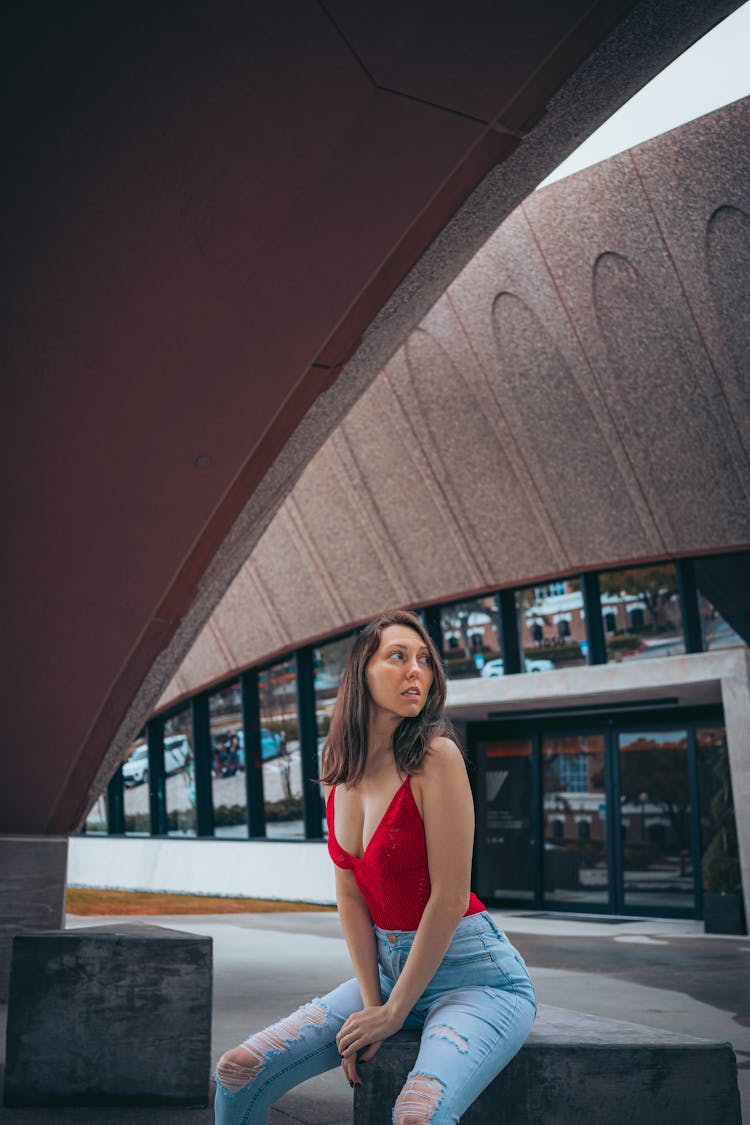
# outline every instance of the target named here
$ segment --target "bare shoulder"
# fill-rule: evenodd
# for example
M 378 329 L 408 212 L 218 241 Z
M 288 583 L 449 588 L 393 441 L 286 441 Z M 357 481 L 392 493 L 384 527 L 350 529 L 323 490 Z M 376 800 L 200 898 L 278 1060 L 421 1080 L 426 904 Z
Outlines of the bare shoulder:
M 458 745 L 448 737 L 441 736 L 433 739 L 417 773 L 415 779 L 422 790 L 426 790 L 451 786 L 466 778 L 466 769 L 464 757 Z

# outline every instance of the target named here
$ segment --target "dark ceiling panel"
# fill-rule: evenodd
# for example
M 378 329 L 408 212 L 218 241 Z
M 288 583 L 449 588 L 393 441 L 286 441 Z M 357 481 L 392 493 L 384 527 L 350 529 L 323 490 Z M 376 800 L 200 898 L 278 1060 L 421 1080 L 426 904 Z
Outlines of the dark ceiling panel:
M 598 9 L 609 25 L 632 4 L 607 2 L 592 5 L 591 0 L 546 0 L 528 5 L 511 2 L 427 0 L 407 5 L 394 0 L 376 6 L 354 5 L 344 0 L 326 0 L 325 9 L 368 73 L 378 85 L 490 122 L 515 100 L 527 83 L 532 83 L 567 38 L 579 32 L 580 23 Z M 580 46 L 592 41 L 582 33 Z
M 378 89 L 322 6 L 310 0 L 268 3 L 94 5 L 74 1 L 65 5 L 19 5 L 6 22 L 0 48 L 10 111 L 5 125 L 2 253 L 8 279 L 3 310 L 2 516 L 4 532 L 2 667 L 4 747 L 43 747 L 44 779 L 35 760 L 14 753 L 0 784 L 0 831 L 64 830 L 77 822 L 87 789 L 147 671 L 174 634 L 229 530 L 309 409 L 406 274 L 485 175 L 515 144 L 472 118 L 492 117 L 524 82 L 523 118 L 539 116 L 549 96 L 617 20 L 624 3 L 593 5 L 598 20 L 574 37 L 576 56 L 549 71 L 550 52 L 583 13 L 581 2 L 406 6 L 406 36 L 388 59 L 376 29 L 397 18 L 396 6 L 356 5 L 377 15 L 364 31 L 395 82 L 414 78 L 415 97 L 448 104 L 447 109 Z

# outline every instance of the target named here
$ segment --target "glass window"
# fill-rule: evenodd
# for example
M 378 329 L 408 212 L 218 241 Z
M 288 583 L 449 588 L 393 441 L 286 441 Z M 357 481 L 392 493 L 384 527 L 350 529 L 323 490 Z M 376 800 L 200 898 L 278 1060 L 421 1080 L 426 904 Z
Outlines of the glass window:
M 702 865 L 701 870 L 703 890 L 715 893 L 741 893 L 741 877 L 729 760 L 725 731 L 721 728 L 709 730 L 697 730 L 696 736 L 701 823 Z
M 690 833 L 690 801 L 687 744 L 687 732 L 683 730 L 643 731 L 618 734 L 623 859 L 624 901 L 628 909 L 639 906 L 694 908 L 694 888 Z
M 519 589 L 515 595 L 518 629 L 526 673 L 553 671 L 557 668 L 586 664 L 586 642 L 585 620 L 580 580 L 572 578 L 542 586 Z
M 295 660 L 287 660 L 262 670 L 258 678 L 261 719 L 261 746 L 266 832 L 267 837 L 304 838 L 302 795 L 302 778 L 298 723 Z
M 545 899 L 550 902 L 582 904 L 607 904 L 609 899 L 608 856 L 606 830 L 605 755 L 604 736 L 573 734 L 562 736 L 543 736 L 542 747 L 544 798 L 544 877 Z
M 685 651 L 676 567 L 672 564 L 659 565 L 600 572 L 599 579 L 602 613 L 608 660 L 617 662 L 638 660 L 679 654 Z
M 214 831 L 216 837 L 246 837 L 248 832 L 247 825 L 247 801 L 245 777 L 246 762 L 243 731 L 241 683 L 237 682 L 211 693 L 208 700 L 211 744 L 214 818 Z
M 164 761 L 168 836 L 193 836 L 197 835 L 196 816 L 196 797 L 192 743 L 192 710 L 187 706 L 164 722 Z
M 745 641 L 734 630 L 706 597 L 701 594 L 699 596 L 704 650 L 711 650 L 732 647 L 746 647 Z
M 315 701 L 318 741 L 318 769 L 322 772 L 321 758 L 322 750 L 328 731 L 341 678 L 357 634 L 353 633 L 345 637 L 315 648 L 313 652 Z M 322 820 L 323 836 L 327 837 L 327 822 L 324 814 Z
M 532 744 L 530 738 L 496 740 L 480 743 L 478 747 L 479 770 L 477 812 L 477 888 L 479 896 L 530 900 L 534 898 L 532 824 Z
M 125 830 L 127 834 L 150 834 L 149 788 L 148 783 L 148 753 L 145 732 L 133 743 L 122 767 L 124 800 L 124 810 Z
M 95 834 L 106 834 L 108 830 L 107 815 L 107 797 L 106 791 L 99 796 L 86 817 L 85 826 L 86 835 Z
M 447 678 L 452 679 L 500 676 L 504 673 L 499 632 L 498 610 L 495 595 L 443 606 L 440 610 L 444 660 Z

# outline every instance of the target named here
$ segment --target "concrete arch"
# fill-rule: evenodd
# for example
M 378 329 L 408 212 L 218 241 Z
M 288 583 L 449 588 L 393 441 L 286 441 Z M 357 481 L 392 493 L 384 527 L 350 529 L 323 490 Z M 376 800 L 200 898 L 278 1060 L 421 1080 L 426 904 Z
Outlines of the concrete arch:
M 19 8 L 6 38 L 13 110 L 5 142 L 10 175 L 2 183 L 10 288 L 6 308 L 4 377 L 10 408 L 3 413 L 5 558 L 4 657 L 0 678 L 6 691 L 0 822 L 6 832 L 60 832 L 79 824 L 98 778 L 111 769 L 312 456 L 416 324 L 502 218 L 615 107 L 737 3 L 717 2 L 687 11 L 678 0 L 603 0 L 597 4 L 562 3 L 544 20 L 535 5 L 474 5 L 470 27 L 457 7 L 452 22 L 430 20 L 420 5 L 404 39 L 398 12 L 386 21 L 381 8 L 282 2 L 269 7 L 230 5 L 210 14 L 195 6 L 173 13 L 137 3 L 106 17 L 86 3 L 55 12 Z M 268 604 L 266 645 L 284 638 L 283 611 Z M 250 583 L 261 602 L 270 597 L 258 571 Z M 506 43 L 507 67 L 490 44 Z M 215 651 L 239 655 L 234 642 Z
M 745 547 L 750 541 L 750 509 L 743 498 L 750 483 L 750 463 L 737 444 L 720 443 L 720 434 L 739 428 L 739 407 L 727 392 L 736 374 L 730 357 L 708 364 L 705 356 L 717 354 L 712 303 L 695 310 L 673 275 L 681 240 L 704 239 L 705 227 L 697 207 L 639 270 L 627 256 L 610 250 L 624 227 L 635 247 L 653 235 L 654 197 L 643 195 L 642 168 L 670 167 L 676 151 L 692 153 L 691 191 L 698 182 L 712 196 L 711 167 L 719 154 L 734 152 L 736 191 L 747 196 L 748 177 L 737 142 L 750 124 L 750 98 L 605 163 L 538 192 L 504 222 L 387 366 L 341 427 L 351 442 L 361 441 L 346 507 L 340 507 L 336 490 L 325 506 L 328 460 L 341 443 L 337 432 L 301 476 L 290 497 L 302 512 L 318 497 L 306 526 L 322 521 L 315 538 L 324 571 L 337 576 L 337 590 L 350 615 L 327 616 L 305 580 L 303 595 L 296 590 L 293 564 L 269 590 L 270 599 L 296 627 L 294 645 L 315 639 L 360 621 L 389 604 L 447 600 L 488 589 L 542 581 L 582 567 L 602 567 Z M 550 461 L 532 460 L 534 480 L 549 503 L 534 507 L 518 482 L 524 467 L 507 450 L 528 449 L 536 425 L 548 438 Z M 281 635 L 264 651 L 233 625 L 232 611 L 221 602 L 211 621 L 235 640 L 241 667 L 284 649 Z M 266 576 L 283 552 L 275 520 L 241 572 L 251 577 L 260 566 Z M 362 513 L 375 549 L 353 566 L 337 564 L 359 545 L 361 526 L 348 523 L 360 493 L 368 513 L 376 495 L 377 521 Z M 236 670 L 216 661 L 210 679 L 196 680 L 184 665 L 161 701 L 166 705 Z M 592 231 L 570 238 L 563 219 L 580 215 L 585 202 Z M 410 483 L 407 497 L 388 476 L 388 465 L 397 463 Z M 436 511 L 435 474 L 447 482 L 443 512 Z M 477 540 L 476 566 L 466 563 L 470 543 Z M 711 287 L 705 255 L 699 282 Z M 489 467 L 482 489 L 474 486 L 482 466 Z M 309 603 L 318 607 L 313 628 L 309 624 Z M 529 227 L 541 252 L 530 253 Z M 498 548 L 498 526 L 510 550 Z M 498 302 L 509 310 L 498 323 Z M 711 144 L 694 145 L 695 132 Z M 384 575 L 380 559 L 389 559 L 389 573 Z M 256 602 L 245 613 L 264 613 Z M 610 191 L 616 175 L 622 192 Z M 632 208 L 623 215 L 623 195 Z M 508 323 L 520 337 L 509 338 Z

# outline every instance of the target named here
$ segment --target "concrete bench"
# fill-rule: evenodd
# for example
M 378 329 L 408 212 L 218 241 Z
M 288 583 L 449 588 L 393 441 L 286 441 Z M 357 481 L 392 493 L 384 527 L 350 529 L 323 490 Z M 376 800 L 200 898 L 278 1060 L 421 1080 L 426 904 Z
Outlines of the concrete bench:
M 20 935 L 14 938 L 10 976 L 4 1097 L 6 1106 L 129 1105 L 199 1106 L 208 1104 L 212 990 L 212 939 L 153 925 L 117 924 Z
M 522 1050 L 462 1117 L 462 1125 L 579 1125 L 590 1121 L 602 1125 L 719 1125 L 742 1125 L 735 1056 L 731 1046 L 620 1021 L 599 1018 L 549 1006 L 540 1006 L 535 1026 Z M 417 1056 L 419 1032 L 401 1032 L 385 1042 L 371 1063 L 362 1065 L 363 1086 L 355 1088 L 354 1125 L 391 1125 L 391 1108 Z

